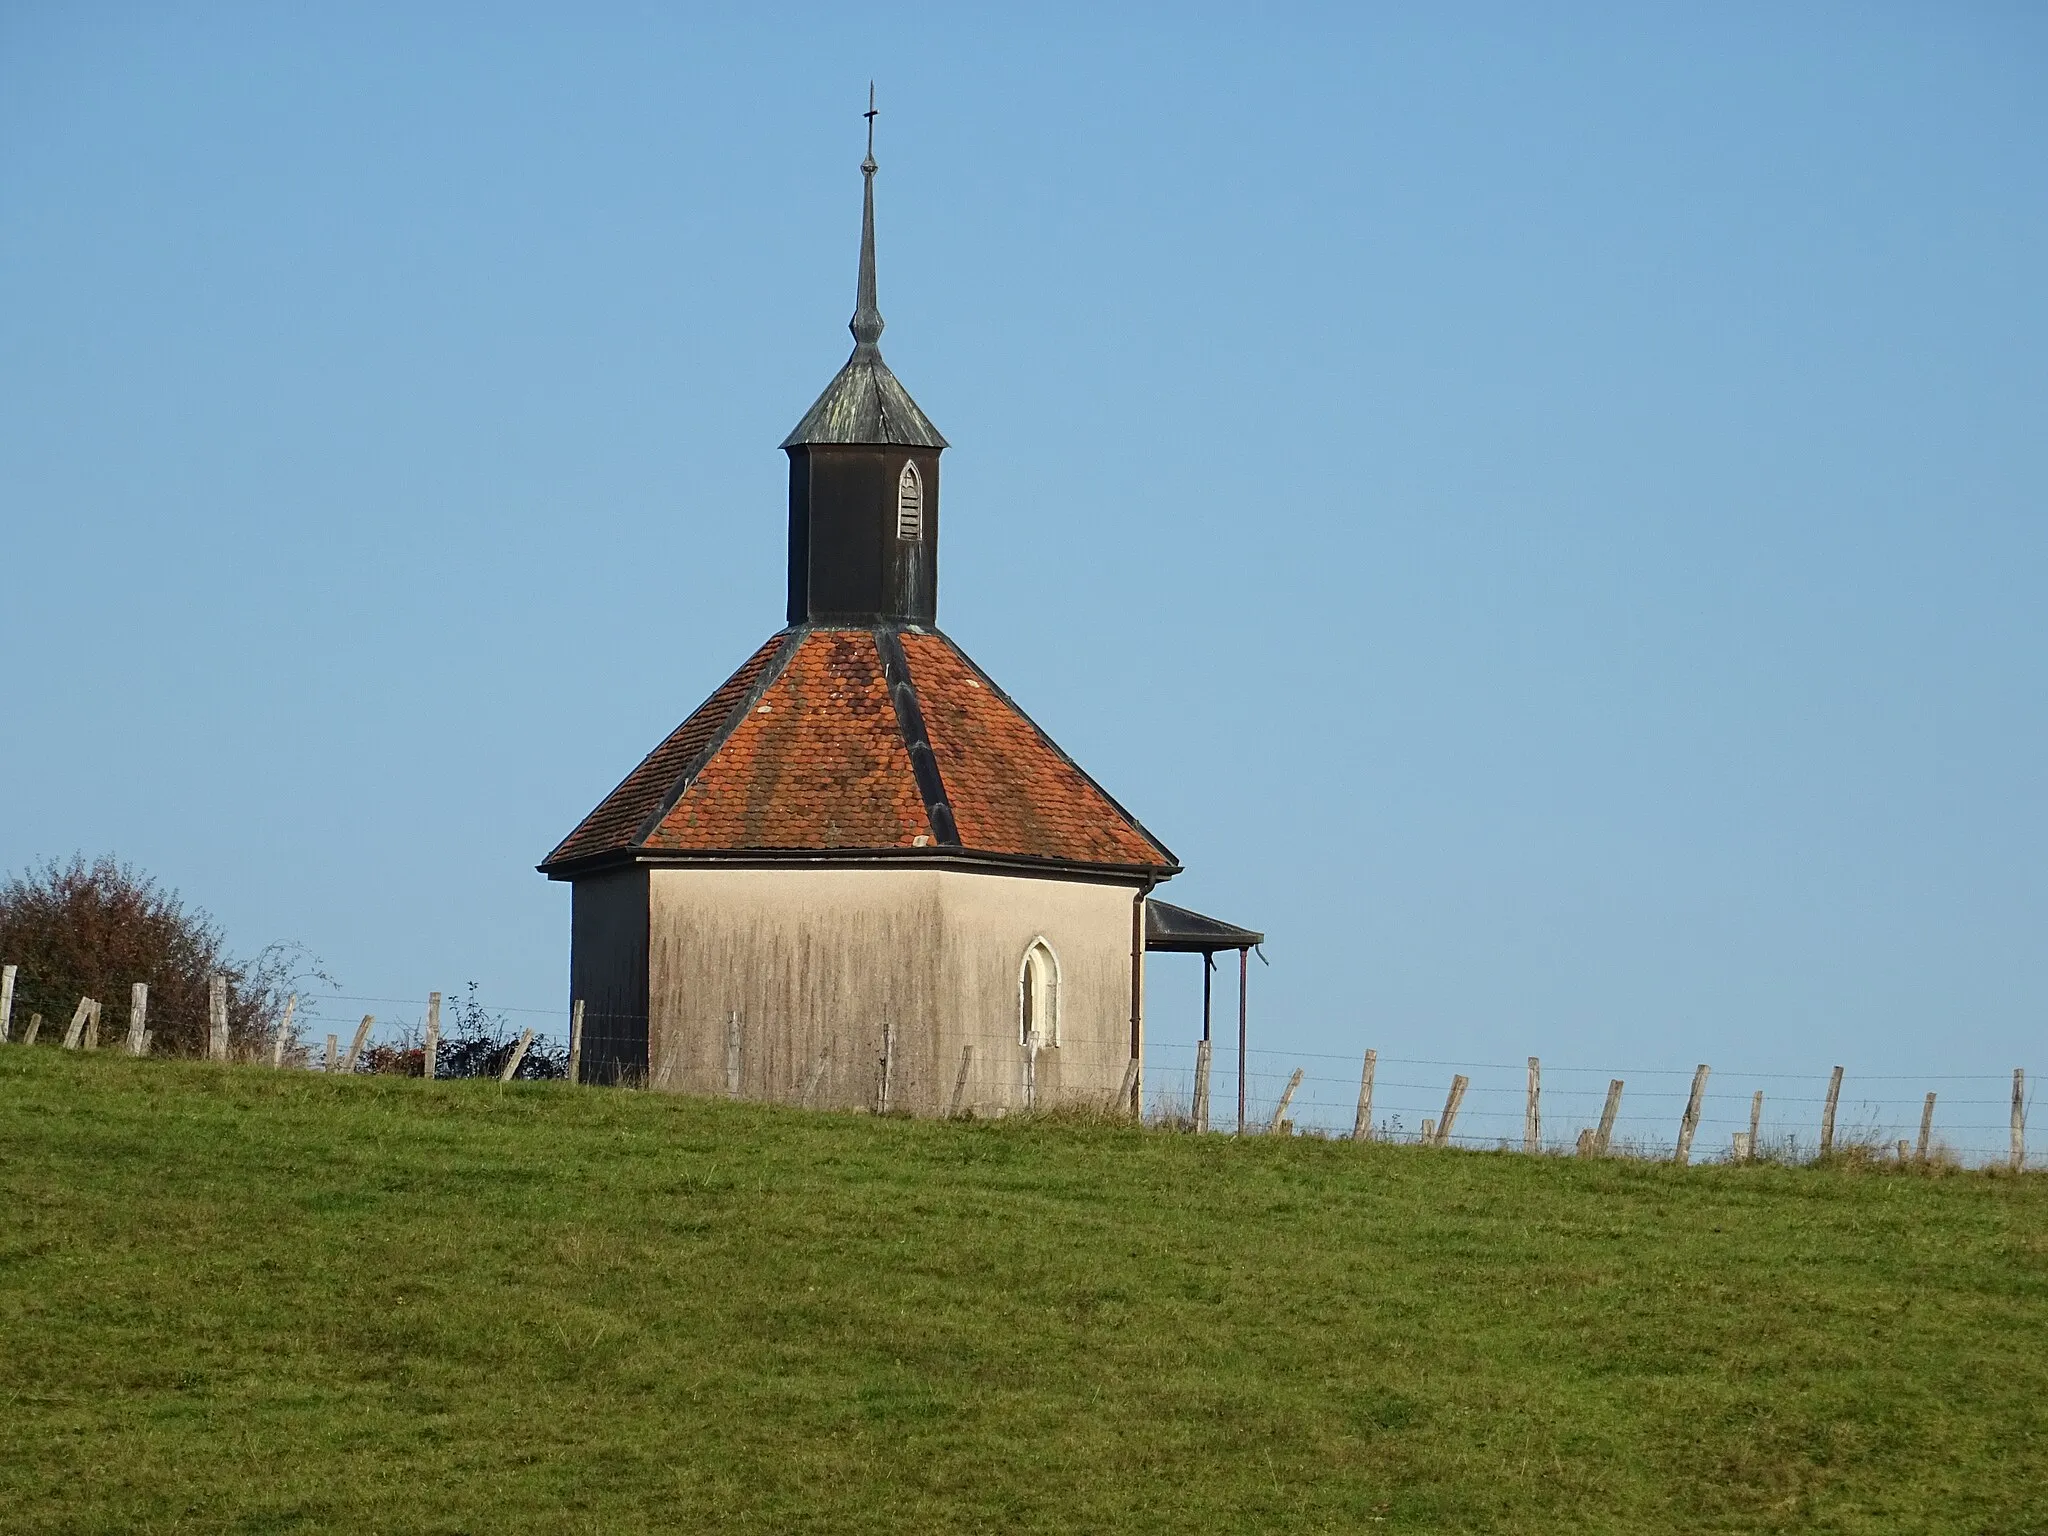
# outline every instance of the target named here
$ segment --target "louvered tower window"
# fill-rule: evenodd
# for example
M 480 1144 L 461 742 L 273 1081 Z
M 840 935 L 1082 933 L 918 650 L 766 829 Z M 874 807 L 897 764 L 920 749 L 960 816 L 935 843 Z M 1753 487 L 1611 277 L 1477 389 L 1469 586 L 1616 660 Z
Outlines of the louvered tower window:
M 914 461 L 906 461 L 899 477 L 898 498 L 898 536 L 901 541 L 920 541 L 923 534 L 923 489 L 920 475 Z

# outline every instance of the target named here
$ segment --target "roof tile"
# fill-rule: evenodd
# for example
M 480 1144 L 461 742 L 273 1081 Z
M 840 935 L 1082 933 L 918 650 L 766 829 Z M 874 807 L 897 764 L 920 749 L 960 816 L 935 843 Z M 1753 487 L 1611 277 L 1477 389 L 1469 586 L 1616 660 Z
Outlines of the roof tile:
M 778 672 L 770 672 L 789 632 L 774 637 L 634 770 L 558 847 L 542 867 L 638 848 L 667 853 L 900 849 L 935 843 L 873 630 L 819 629 L 802 633 Z M 900 637 L 927 734 L 964 851 L 1073 863 L 1172 869 L 1174 858 L 1122 810 L 943 635 L 903 630 Z M 673 803 L 643 842 L 639 831 L 672 798 Z M 708 750 L 710 755 L 686 786 L 680 780 Z M 758 689 L 760 694 L 743 718 L 733 714 Z
M 779 633 L 761 646 L 715 693 L 651 752 L 550 854 L 544 865 L 632 846 L 642 827 L 770 665 L 784 638 Z
M 1081 862 L 1163 866 L 1173 864 L 1172 856 L 1138 827 L 943 635 L 905 633 L 901 640 L 963 846 L 979 850 Z
M 931 830 L 888 690 L 874 636 L 867 630 L 829 630 L 810 633 L 787 666 L 647 840 L 648 848 L 683 850 L 824 849 L 913 846 Z

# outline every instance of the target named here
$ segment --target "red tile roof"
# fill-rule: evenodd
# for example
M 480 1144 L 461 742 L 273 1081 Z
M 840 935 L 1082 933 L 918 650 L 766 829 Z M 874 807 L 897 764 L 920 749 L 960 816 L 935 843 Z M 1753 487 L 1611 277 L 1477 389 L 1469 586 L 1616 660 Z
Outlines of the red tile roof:
M 871 631 L 816 631 L 808 637 L 643 844 L 649 848 L 718 850 L 907 847 L 931 832 Z
M 949 639 L 936 633 L 897 630 L 796 628 L 773 638 L 635 769 L 542 863 L 553 875 L 622 858 L 664 861 L 743 854 L 891 853 L 901 857 L 1044 862 L 1165 873 L 1178 869 L 1175 858 L 1073 763 Z
M 1171 862 L 1171 858 L 1035 726 L 950 640 L 940 634 L 903 634 L 902 642 L 963 847 L 1088 863 L 1154 865 Z
M 671 791 L 691 773 L 698 759 L 775 658 L 785 639 L 779 634 L 761 646 L 707 701 L 659 744 L 548 857 L 549 864 L 636 845 Z

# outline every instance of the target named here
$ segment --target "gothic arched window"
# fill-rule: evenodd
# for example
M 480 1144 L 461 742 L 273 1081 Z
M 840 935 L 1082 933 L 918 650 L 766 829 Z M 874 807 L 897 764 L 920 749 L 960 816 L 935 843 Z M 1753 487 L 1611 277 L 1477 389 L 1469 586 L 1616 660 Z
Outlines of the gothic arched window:
M 914 461 L 906 460 L 899 477 L 897 511 L 898 515 L 897 530 L 899 541 L 921 541 L 923 534 L 923 490 L 921 477 Z
M 1057 1046 L 1059 1042 L 1059 985 L 1057 960 L 1044 939 L 1037 939 L 1026 951 L 1019 976 L 1019 1043 L 1029 1046 Z

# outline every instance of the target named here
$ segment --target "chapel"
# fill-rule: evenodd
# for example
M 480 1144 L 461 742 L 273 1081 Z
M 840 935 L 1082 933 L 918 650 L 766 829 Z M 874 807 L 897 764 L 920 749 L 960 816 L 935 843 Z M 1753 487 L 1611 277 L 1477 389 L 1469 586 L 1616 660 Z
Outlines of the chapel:
M 1173 854 L 1073 760 L 937 625 L 943 437 L 883 361 L 877 294 L 871 112 L 850 357 L 780 446 L 789 459 L 787 620 L 560 842 L 538 869 L 572 886 L 571 995 L 583 1005 L 582 1074 L 586 1081 L 637 1081 L 675 1091 L 926 1114 L 989 1113 L 1075 1102 L 1141 1106 L 1146 952 L 1177 908 L 1148 912 L 1148 893 L 1181 870 Z

